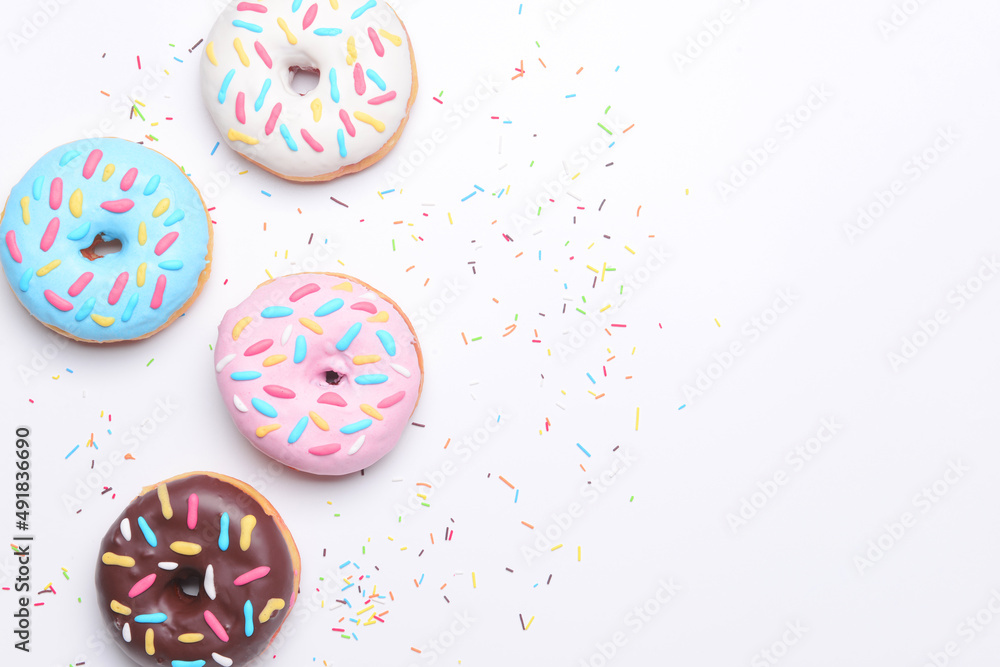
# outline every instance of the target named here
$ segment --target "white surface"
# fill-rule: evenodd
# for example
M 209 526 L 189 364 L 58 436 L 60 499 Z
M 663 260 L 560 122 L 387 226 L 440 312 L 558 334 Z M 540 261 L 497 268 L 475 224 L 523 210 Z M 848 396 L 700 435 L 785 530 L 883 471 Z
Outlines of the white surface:
M 1000 650 L 1000 621 L 983 611 L 978 632 L 966 625 L 1000 588 L 995 510 L 1000 500 L 995 342 L 1000 285 L 993 279 L 961 310 L 948 295 L 1000 247 L 995 218 L 998 5 L 984 1 L 922 4 L 901 29 L 884 39 L 877 25 L 894 11 L 890 1 L 681 3 L 563 2 L 567 20 L 550 26 L 555 1 L 482 3 L 398 2 L 416 48 L 421 89 L 401 144 L 382 163 L 356 176 L 313 187 L 278 182 L 223 148 L 200 103 L 196 43 L 215 20 L 212 2 L 105 2 L 100 17 L 88 2 L 68 2 L 15 52 L 9 37 L 46 2 L 4 5 L 1 86 L 7 92 L 0 183 L 8 188 L 46 149 L 97 130 L 136 140 L 151 132 L 154 146 L 184 165 L 215 209 L 216 247 L 212 279 L 187 316 L 149 341 L 106 348 L 60 343 L 0 289 L 4 325 L 0 464 L 4 535 L 12 532 L 14 428 L 32 428 L 32 591 L 53 582 L 58 594 L 34 595 L 32 652 L 26 662 L 4 628 L 4 664 L 127 664 L 101 631 L 91 582 L 98 540 L 139 487 L 184 470 L 212 469 L 254 482 L 283 513 L 303 553 L 302 598 L 265 664 L 430 665 L 432 640 L 448 643 L 436 664 L 498 665 L 521 659 L 600 665 L 599 644 L 626 639 L 609 664 L 771 664 L 761 655 L 796 621 L 809 630 L 778 660 L 782 666 L 920 664 L 951 647 L 950 665 L 982 665 Z M 210 350 L 221 315 L 266 277 L 304 269 L 349 271 L 388 293 L 422 322 L 427 380 L 415 420 L 395 452 L 361 476 L 329 481 L 274 468 L 236 433 L 215 390 Z M 352 559 L 393 600 L 384 623 L 357 628 L 358 641 L 338 637 L 339 564 Z M 559 353 L 592 312 L 619 301 L 618 287 L 661 248 L 673 257 L 628 299 L 605 313 L 621 327 L 595 333 L 564 360 Z M 843 228 L 897 178 L 906 190 L 875 225 L 850 244 Z M 886 357 L 940 308 L 950 319 L 898 373 Z M 672 56 L 727 7 L 734 19 L 695 62 L 679 71 Z M 734 533 L 726 517 L 779 470 L 790 477 L 749 523 Z M 855 559 L 906 511 L 916 521 L 876 564 L 860 573 Z M 777 152 L 726 202 L 716 185 L 765 144 Z M 514 218 L 562 172 L 564 159 L 578 200 L 563 194 L 523 225 Z M 844 426 L 816 457 L 797 470 L 785 455 L 814 435 L 826 417 Z M 945 128 L 959 135 L 947 153 L 915 182 L 904 169 Z M 700 398 L 683 392 L 735 340 L 745 350 Z M 579 491 L 612 465 L 616 445 L 636 459 L 594 503 Z M 833 94 L 791 137 L 778 125 L 815 87 Z M 926 513 L 916 494 L 946 474 L 951 460 L 969 468 Z M 629 615 L 671 577 L 683 590 L 645 623 Z M 456 471 L 400 524 L 397 508 L 450 462 Z M 465 461 L 458 443 L 489 421 L 495 407 L 506 414 L 498 431 Z M 435 150 L 399 188 L 387 178 L 420 142 Z M 780 289 L 792 292 L 795 304 L 762 334 L 752 332 Z M 113 491 L 65 508 L 63 499 L 87 491 L 92 460 Z M 565 547 L 527 561 L 522 551 L 548 527 Z M 130 429 L 157 417 L 157 400 L 177 404 L 142 443 L 126 440 Z M 465 120 L 449 110 L 476 92 L 481 76 L 497 85 Z M 552 519 L 576 501 L 584 513 L 564 532 Z M 147 121 L 130 120 L 121 99 L 135 89 Z M 612 138 L 617 144 L 588 162 L 578 147 Z M 450 636 L 456 613 L 475 619 L 459 637 Z M 2 585 L 13 585 L 12 557 L 3 556 Z M 13 594 L 1 591 L 3 615 L 11 625 Z M 136 460 L 106 468 L 115 452 L 131 452 Z M 461 295 L 444 306 L 448 281 L 459 284 Z M 611 138 L 596 126 L 605 120 L 621 124 Z M 159 83 L 145 78 L 155 67 L 170 70 Z M 591 286 L 604 263 L 618 270 Z M 19 378 L 35 359 L 38 375 Z M 522 58 L 527 74 L 511 81 Z

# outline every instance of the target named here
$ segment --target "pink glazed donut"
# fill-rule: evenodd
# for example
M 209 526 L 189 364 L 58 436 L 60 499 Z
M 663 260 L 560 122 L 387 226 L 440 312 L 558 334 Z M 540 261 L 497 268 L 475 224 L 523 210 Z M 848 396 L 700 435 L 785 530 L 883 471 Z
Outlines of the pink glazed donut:
M 299 273 L 262 283 L 244 302 L 227 312 L 220 325 L 215 357 L 218 387 L 240 432 L 263 453 L 292 468 L 319 475 L 344 475 L 370 466 L 395 447 L 419 399 L 423 379 L 422 354 L 410 320 L 392 300 L 365 283 L 346 275 L 329 273 Z

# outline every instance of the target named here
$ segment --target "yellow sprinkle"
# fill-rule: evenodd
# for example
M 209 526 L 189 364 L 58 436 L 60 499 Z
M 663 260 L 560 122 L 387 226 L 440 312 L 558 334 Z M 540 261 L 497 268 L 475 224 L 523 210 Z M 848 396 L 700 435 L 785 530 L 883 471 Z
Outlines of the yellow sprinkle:
M 610 309 L 611 305 L 612 304 L 609 304 L 601 308 L 599 312 L 604 312 L 609 309 Z
M 297 39 L 290 31 L 284 19 L 279 17 L 277 20 L 279 26 L 284 32 L 289 43 L 289 44 L 293 45 L 297 44 Z
M 172 519 L 173 513 L 172 506 L 171 506 L 168 489 L 164 483 L 157 486 L 157 493 L 161 506 L 161 510 L 164 518 L 168 520 Z
M 155 654 L 154 639 L 154 632 L 152 628 L 147 628 L 145 635 L 145 650 L 147 654 L 151 656 Z
M 284 600 L 280 598 L 270 598 L 260 613 L 258 619 L 260 623 L 264 623 L 268 621 L 273 613 L 284 608 L 285 604 Z
M 315 98 L 312 102 L 310 106 L 313 116 L 315 122 L 319 122 L 321 118 L 322 114 L 322 103 L 319 98 Z
M 353 358 L 353 363 L 356 365 L 362 365 L 366 364 L 375 363 L 380 360 L 380 356 L 376 355 L 358 355 Z
M 267 357 L 263 362 L 263 367 L 269 367 L 281 363 L 287 359 L 287 355 L 275 354 Z
M 206 50 L 206 54 L 210 61 L 214 66 L 218 66 L 218 61 L 215 54 L 214 49 L 214 40 L 208 43 Z
M 550 550 L 550 551 L 554 551 L 562 547 L 563 545 L 561 542 L 560 544 L 553 546 Z
M 103 327 L 108 327 L 112 325 L 115 321 L 115 317 L 104 316 L 92 313 L 91 318 L 98 324 Z
M 227 136 L 230 141 L 240 141 L 249 145 L 254 145 L 260 142 L 258 140 L 232 128 L 230 128 Z
M 187 644 L 200 642 L 204 639 L 204 635 L 200 633 L 186 633 L 178 636 L 178 641 L 182 643 L 187 643 Z
M 582 546 L 578 546 L 578 561 L 579 563 L 582 559 Z
M 380 311 L 375 315 L 371 317 L 366 320 L 368 322 L 387 322 L 389 318 L 386 311 Z
M 131 614 L 131 609 L 116 600 L 111 600 L 110 607 L 113 612 L 127 616 Z
M 402 42 L 402 38 L 383 29 L 379 29 L 379 34 L 383 37 L 387 39 L 391 42 L 396 46 L 401 46 Z
M 635 253 L 636 252 L 629 247 L 630 246 L 624 246 L 627 251 L 634 255 Z
M 339 9 L 338 0 L 330 0 L 331 5 L 334 10 L 338 10 Z
M 138 241 L 140 246 L 145 245 L 147 238 L 146 226 L 144 221 L 141 221 L 139 226 L 138 235 Z
M 202 551 L 202 547 L 199 545 L 194 543 L 183 541 L 175 541 L 168 546 L 173 551 L 179 554 L 189 556 L 193 556 L 198 554 Z
M 476 586 L 476 576 L 474 570 L 472 573 L 472 581 L 473 587 L 475 590 Z
M 115 170 L 114 164 L 108 164 L 105 168 L 102 177 L 102 182 L 107 182 L 113 174 Z
M 352 292 L 353 290 L 352 284 L 349 282 L 344 282 L 332 287 L 333 290 L 337 290 L 341 291 Z
M 131 557 L 118 555 L 111 552 L 105 552 L 102 556 L 102 562 L 106 565 L 114 565 L 129 568 L 135 566 L 135 560 Z M 112 609 L 116 603 L 112 602 Z
M 76 189 L 69 198 L 69 208 L 71 213 L 74 217 L 79 218 L 82 216 L 82 207 L 83 197 L 81 189 Z
M 36 275 L 40 277 L 45 275 L 56 268 L 61 264 L 61 260 L 53 260 L 53 261 L 41 268 L 36 271 Z
M 367 404 L 363 404 L 359 407 L 364 413 L 378 420 L 383 420 L 382 415 L 373 407 Z
M 324 431 L 329 431 L 329 426 L 327 422 L 318 414 L 316 412 L 310 411 L 309 416 L 316 425 L 319 428 Z
M 244 67 L 249 67 L 250 61 L 238 36 L 234 40 L 234 46 L 240 59 L 240 60 Z
M 596 273 L 599 273 L 599 271 L 595 268 L 591 266 L 589 265 L 590 264 L 586 265 L 586 268 Z
M 322 327 L 314 321 L 307 318 L 300 318 L 299 320 L 301 324 L 309 329 L 315 333 L 322 335 L 323 331 Z
M 141 263 L 137 269 L 136 278 L 136 282 L 138 287 L 143 287 L 145 282 L 146 263 Z
M 281 424 L 270 424 L 261 426 L 256 429 L 256 434 L 258 438 L 263 438 L 268 434 L 272 432 L 281 428 Z
M 533 622 L 534 616 L 532 616 L 529 620 L 525 627 L 525 630 L 529 629 L 532 622 Z
M 357 617 L 373 609 L 375 605 L 370 605 L 366 607 L 357 612 L 356 613 Z
M 716 321 L 717 326 L 721 328 L 721 324 L 717 318 L 715 318 L 715 323 Z
M 358 54 L 355 39 L 352 35 L 348 40 L 347 47 L 348 51 L 347 64 L 348 66 L 352 66 L 357 59 Z
M 257 522 L 256 518 L 252 515 L 246 515 L 241 520 L 240 547 L 242 551 L 246 551 L 250 548 L 252 532 Z
M 24 196 L 21 200 L 22 215 L 22 219 L 25 225 L 30 223 L 29 202 L 29 196 Z
M 169 198 L 165 198 L 160 200 L 154 209 L 153 214 L 152 214 L 154 218 L 158 217 L 168 210 L 170 203 Z
M 249 325 L 252 320 L 251 316 L 246 316 L 237 322 L 232 332 L 233 340 L 236 341 L 246 326 Z
M 385 130 L 385 125 L 383 122 L 376 119 L 366 113 L 358 111 L 355 111 L 353 115 L 358 120 L 370 125 L 380 133 Z

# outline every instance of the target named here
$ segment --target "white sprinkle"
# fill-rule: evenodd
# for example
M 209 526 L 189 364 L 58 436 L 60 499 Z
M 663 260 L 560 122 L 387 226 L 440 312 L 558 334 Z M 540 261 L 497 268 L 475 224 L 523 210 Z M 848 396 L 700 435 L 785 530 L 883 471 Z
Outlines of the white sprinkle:
M 400 477 L 395 477 L 390 481 L 395 482 L 402 482 L 404 478 Z
M 410 371 L 404 367 L 398 364 L 390 363 L 391 368 L 397 372 L 405 377 L 409 378 L 411 375 Z
M 227 657 L 214 652 L 213 651 L 212 657 L 216 662 L 224 667 L 229 667 L 233 664 L 233 660 Z
M 131 541 L 131 530 L 130 523 L 128 518 L 123 518 L 120 524 L 120 529 L 122 534 L 126 541 Z
M 213 601 L 216 597 L 216 591 L 214 581 L 214 571 L 213 567 L 210 563 L 206 569 L 203 584 L 206 593 Z
M 578 201 L 582 201 L 580 197 L 571 191 L 567 191 L 567 194 L 572 197 Z
M 236 394 L 234 394 L 233 399 L 235 407 L 241 412 L 248 413 L 248 409 L 246 406 Z
M 362 446 L 365 440 L 365 436 L 363 434 L 352 446 L 350 450 L 348 451 L 348 455 L 352 455 L 358 451 Z
M 178 563 L 174 562 L 159 562 L 158 565 L 159 568 L 170 571 L 175 569 L 178 567 Z
M 216 370 L 219 374 L 236 356 L 236 354 L 230 354 L 221 359 L 216 366 Z
M 564 405 L 558 402 L 556 402 L 555 405 L 561 409 L 565 410 L 566 409 Z
M 122 634 L 123 638 L 126 643 L 131 643 L 131 633 L 129 623 L 126 622 L 122 629 Z
M 374 302 L 378 296 L 373 293 L 369 291 L 367 291 L 357 297 L 358 299 L 370 301 Z
M 481 382 L 478 380 L 474 380 L 468 384 L 470 384 L 470 386 L 474 386 L 479 384 Z
M 282 334 L 280 341 L 281 345 L 284 345 L 289 339 L 291 335 L 292 331 L 292 326 L 290 323 L 285 329 Z

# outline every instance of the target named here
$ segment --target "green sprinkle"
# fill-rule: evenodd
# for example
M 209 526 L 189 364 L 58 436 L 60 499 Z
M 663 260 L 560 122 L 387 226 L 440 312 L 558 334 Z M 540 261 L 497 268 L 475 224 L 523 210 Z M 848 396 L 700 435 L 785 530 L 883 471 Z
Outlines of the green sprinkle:
M 342 514 L 336 513 L 335 513 L 334 517 L 340 517 L 341 515 Z
M 477 337 L 470 339 L 470 342 L 475 342 L 482 339 L 482 336 L 478 336 L 480 337 Z
M 133 105 L 133 109 L 138 116 L 139 116 L 141 120 L 145 121 L 145 119 L 140 112 L 134 103 Z
M 538 208 L 538 213 L 537 213 L 540 217 L 541 209 L 542 208 L 540 205 Z
M 583 310 L 579 308 L 576 308 L 576 310 L 582 314 L 586 315 L 587 313 Z
M 151 358 L 147 364 L 146 363 L 146 367 L 148 367 L 153 363 L 154 359 L 155 358 Z
M 535 42 L 537 47 L 540 48 L 540 43 L 536 40 Z
M 158 138 L 150 134 L 151 135 L 147 135 L 150 139 L 154 141 L 158 141 Z
M 171 47 L 175 47 L 175 44 L 169 43 L 167 44 Z
M 607 115 L 611 107 L 611 105 L 609 105 L 605 110 L 605 115 Z
M 341 636 L 342 638 L 349 639 L 351 638 L 350 635 L 341 633 Z
M 598 122 L 598 126 L 610 135 L 614 134 L 606 127 L 603 124 L 599 123 Z
M 534 161 L 533 159 L 529 165 L 529 167 L 533 167 L 534 163 Z
M 581 298 L 584 303 L 586 303 L 586 297 L 582 295 L 581 294 Z
M 392 241 L 392 246 L 394 252 L 396 250 L 396 246 L 394 238 Z
M 421 506 L 422 505 L 426 507 L 430 507 L 430 505 L 429 504 L 425 502 L 421 502 Z
M 515 314 L 514 319 L 516 322 L 518 319 L 518 314 Z
M 630 497 L 630 501 L 628 502 L 632 502 L 634 499 L 634 495 Z
M 362 550 L 363 556 L 366 552 L 366 547 L 364 546 L 362 546 Z
M 606 266 L 605 271 L 609 272 L 616 271 L 616 268 L 607 267 Z

